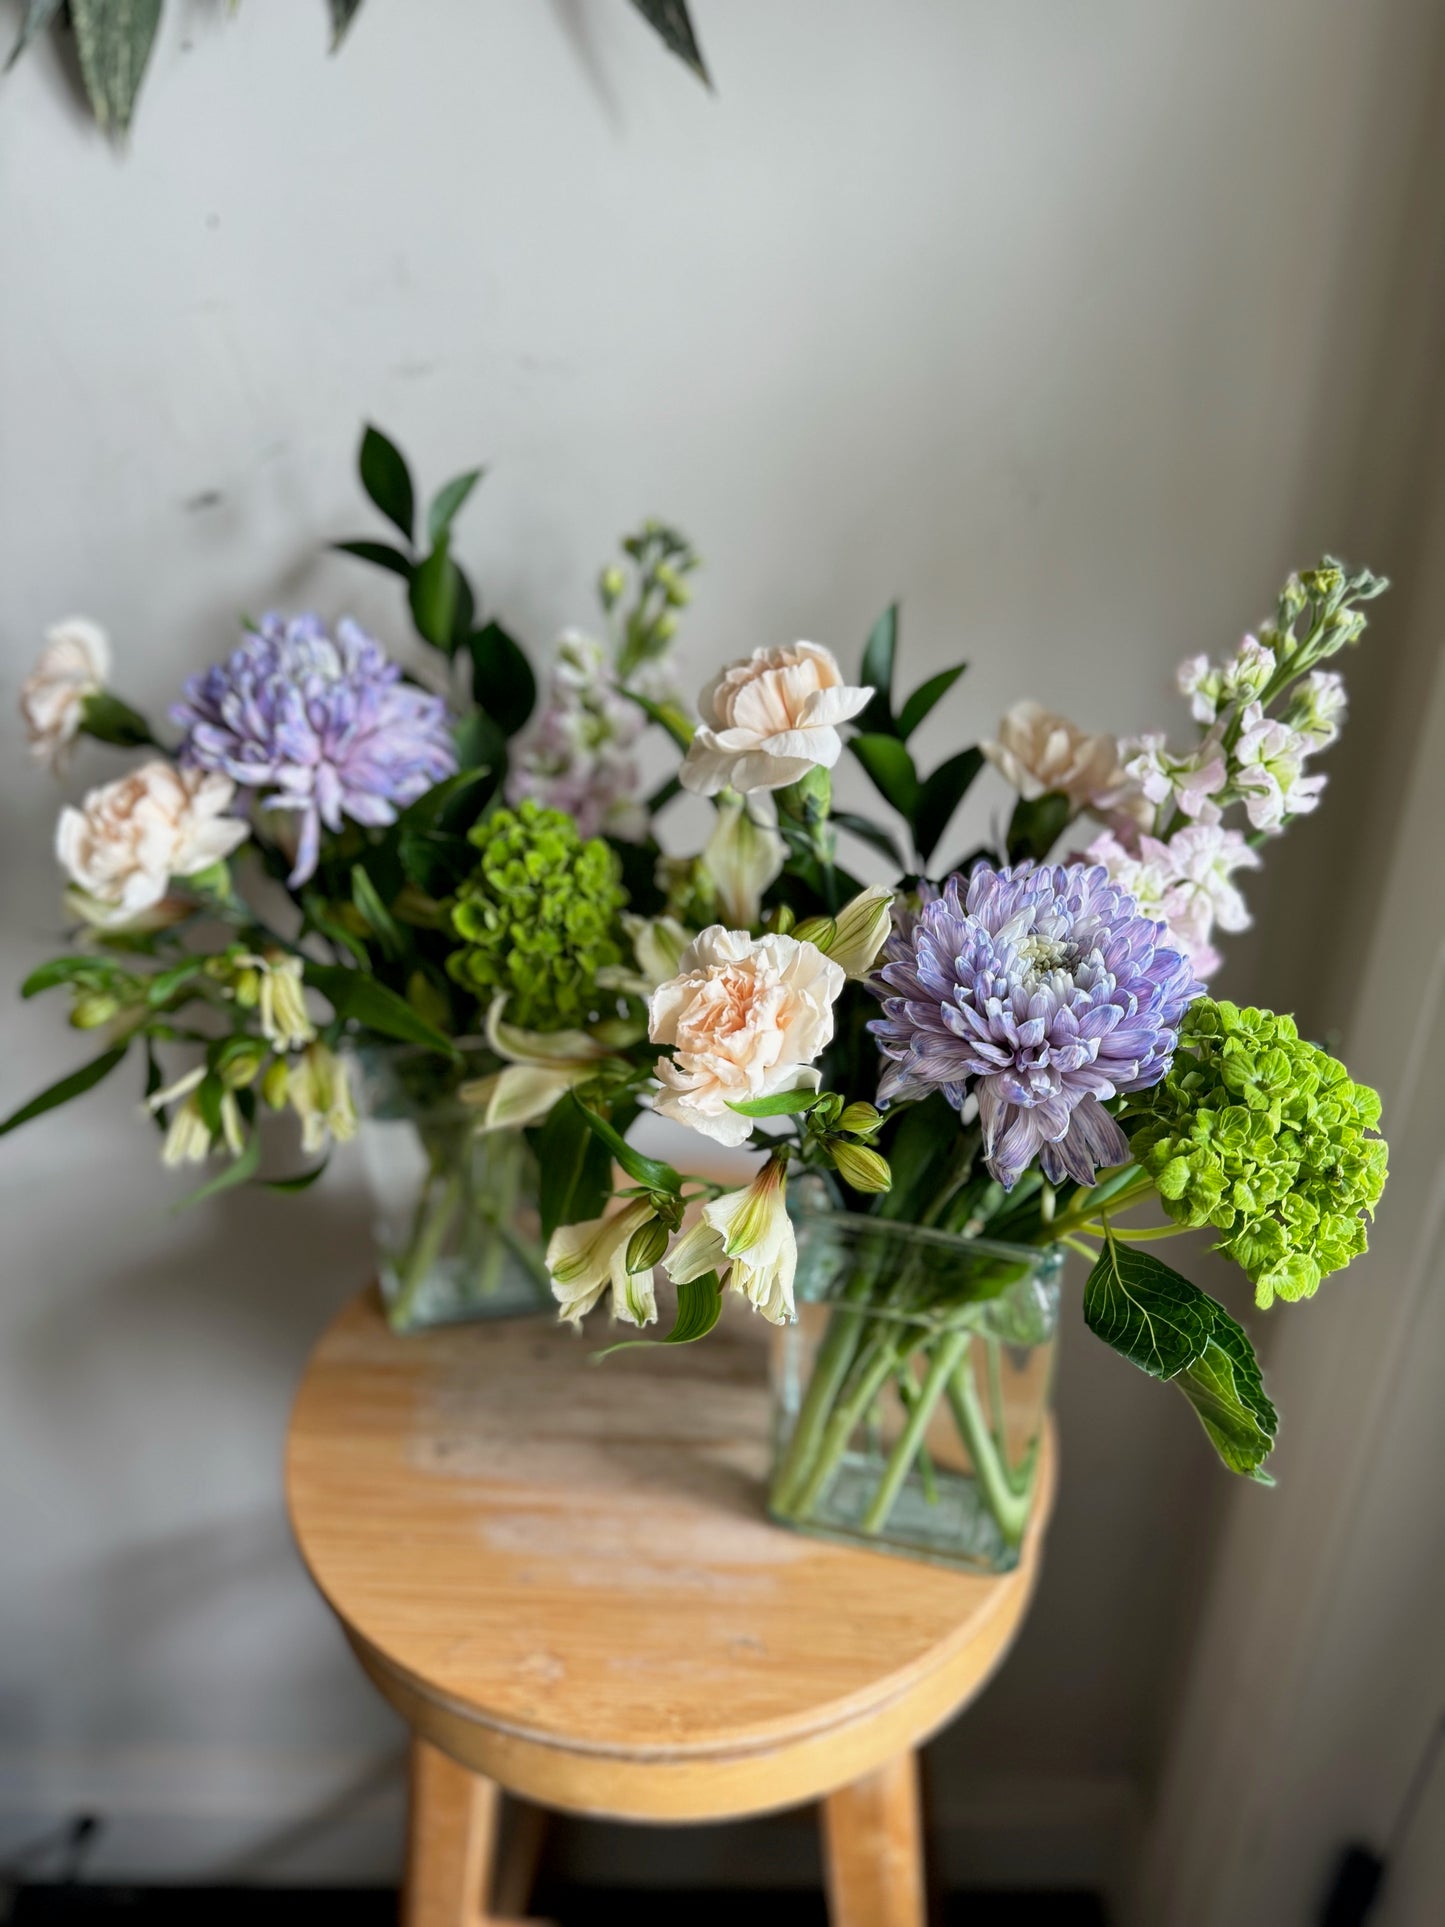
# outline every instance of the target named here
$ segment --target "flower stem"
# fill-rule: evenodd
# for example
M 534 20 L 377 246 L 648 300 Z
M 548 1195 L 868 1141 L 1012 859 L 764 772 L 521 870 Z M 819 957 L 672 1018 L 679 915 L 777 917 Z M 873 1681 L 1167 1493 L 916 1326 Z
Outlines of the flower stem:
M 804 1478 L 788 1504 L 776 1506 L 780 1512 L 803 1517 L 814 1511 L 835 1475 L 850 1438 L 862 1414 L 866 1412 L 899 1362 L 899 1338 L 879 1331 L 861 1344 L 860 1371 L 847 1397 L 833 1407 L 811 1461 L 807 1464 Z
M 426 1210 L 416 1235 L 410 1242 L 398 1270 L 400 1289 L 388 1312 L 389 1321 L 395 1330 L 405 1330 L 409 1325 L 417 1298 L 438 1257 L 462 1200 L 464 1186 L 461 1172 L 454 1171 L 447 1176 L 438 1199 Z
M 881 1532 L 915 1459 L 922 1448 L 927 1425 L 962 1356 L 967 1352 L 971 1335 L 966 1331 L 951 1331 L 937 1340 L 921 1390 L 917 1394 L 861 1525 L 861 1530 L 871 1535 Z
M 1037 1454 L 1031 1451 L 1015 1480 L 1007 1472 L 980 1404 L 965 1335 L 965 1353 L 957 1360 L 948 1384 L 949 1403 L 973 1464 L 976 1481 L 1007 1545 L 1015 1548 L 1020 1542 L 1030 1513 Z

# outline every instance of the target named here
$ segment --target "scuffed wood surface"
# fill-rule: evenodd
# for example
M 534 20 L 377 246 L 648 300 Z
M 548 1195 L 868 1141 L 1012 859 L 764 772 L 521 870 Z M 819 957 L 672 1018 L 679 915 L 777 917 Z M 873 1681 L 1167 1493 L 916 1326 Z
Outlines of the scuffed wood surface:
M 672 1352 L 635 1352 L 591 1362 L 609 1329 L 596 1324 L 582 1338 L 538 1320 L 480 1324 L 399 1339 L 388 1330 L 371 1291 L 349 1305 L 320 1343 L 297 1398 L 289 1442 L 288 1489 L 294 1527 L 312 1576 L 353 1637 L 407 1687 L 496 1735 L 634 1762 L 691 1762 L 794 1742 L 883 1709 L 940 1674 L 926 1698 L 932 1723 L 972 1694 L 1004 1648 L 1031 1588 L 1040 1522 L 1020 1571 L 997 1580 L 806 1539 L 770 1524 L 763 1511 L 767 1454 L 766 1328 L 748 1316 L 729 1318 L 707 1341 Z

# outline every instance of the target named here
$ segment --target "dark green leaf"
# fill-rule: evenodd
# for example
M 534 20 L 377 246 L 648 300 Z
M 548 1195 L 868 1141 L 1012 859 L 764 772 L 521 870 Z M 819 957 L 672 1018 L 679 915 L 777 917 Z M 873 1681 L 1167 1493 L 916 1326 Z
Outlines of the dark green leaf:
M 679 58 L 707 85 L 711 84 L 688 13 L 685 0 L 633 0 L 637 9 L 653 27 L 669 50 Z
M 1110 1240 L 1086 1280 L 1083 1300 L 1085 1321 L 1097 1336 L 1148 1374 L 1168 1381 L 1199 1359 L 1209 1342 L 1218 1305 L 1196 1286 L 1146 1251 Z
M 499 781 L 508 764 L 506 740 L 493 720 L 482 709 L 473 709 L 456 727 L 453 733 L 459 765 L 463 771 L 489 773 Z
M 460 574 L 448 553 L 447 541 L 444 536 L 426 558 L 416 566 L 410 579 L 409 602 L 414 624 L 422 638 L 440 650 L 451 653 L 454 627 L 460 599 Z
M 351 870 L 352 896 L 353 903 L 376 937 L 384 954 L 393 959 L 402 958 L 410 947 L 407 938 L 382 900 L 372 879 L 361 865 L 357 863 Z
M 834 810 L 831 814 L 831 822 L 867 843 L 894 863 L 900 873 L 908 867 L 896 840 L 889 832 L 865 818 L 854 813 Z
M 592 1132 L 579 1105 L 558 1102 L 533 1137 L 540 1174 L 539 1205 L 543 1238 L 549 1238 L 559 1225 L 583 1221 L 600 1216 L 611 1193 L 612 1159 L 604 1142 Z
M 654 817 L 683 790 L 679 776 L 675 774 L 668 778 L 649 794 L 644 803 L 644 807 L 649 817 Z
M 980 770 L 984 760 L 981 750 L 971 747 L 950 758 L 936 769 L 923 781 L 914 818 L 914 837 L 920 856 L 926 864 L 958 807 Z
M 961 664 L 940 672 L 920 685 L 907 699 L 897 719 L 897 732 L 902 739 L 906 740 L 965 672 L 967 664 Z
M 328 0 L 332 32 L 331 49 L 333 53 L 338 49 L 363 1 L 361 0 Z
M 470 827 L 482 800 L 478 788 L 488 774 L 485 768 L 468 767 L 432 787 L 400 814 L 397 825 L 398 829 L 420 832 L 436 829 L 456 830 Z
M 85 697 L 81 709 L 80 730 L 95 739 L 119 747 L 159 746 L 148 721 L 142 714 L 108 691 L 100 690 Z
M 413 564 L 408 556 L 390 544 L 364 539 L 355 539 L 332 544 L 334 550 L 354 556 L 376 566 L 390 571 L 409 581 Z
M 288 1177 L 264 1181 L 266 1188 L 283 1193 L 298 1193 L 308 1189 L 322 1177 L 328 1167 L 329 1158 L 323 1158 L 319 1164 L 310 1170 Z
M 376 507 L 399 529 L 409 542 L 413 540 L 415 514 L 413 485 L 405 459 L 392 442 L 376 428 L 368 424 L 364 430 L 358 457 L 359 473 L 363 488 Z
M 304 980 L 329 1000 L 338 1016 L 394 1039 L 420 1044 L 454 1058 L 459 1056 L 453 1041 L 421 1017 L 405 1000 L 386 988 L 365 971 L 337 965 L 326 965 L 307 960 L 304 967 Z
M 481 467 L 454 478 L 443 486 L 433 499 L 428 510 L 427 527 L 429 540 L 435 545 L 447 533 L 454 518 L 485 471 Z
M 537 692 L 536 679 L 524 650 L 495 620 L 468 637 L 466 645 L 472 660 L 472 699 L 491 717 L 505 736 L 514 736 L 525 724 L 534 710 Z
M 36 36 L 48 26 L 58 13 L 62 0 L 29 0 L 14 45 L 5 65 L 5 71 L 10 71 Z
M 0 1137 L 34 1118 L 88 1091 L 108 1076 L 126 1056 L 128 1045 L 120 1045 L 102 1054 L 80 1069 L 68 1075 L 38 1094 L 0 1123 Z
M 363 969 L 370 970 L 370 959 L 365 945 L 359 937 L 331 914 L 330 906 L 316 891 L 307 891 L 302 894 L 301 904 L 307 923 L 331 942 L 335 947 L 352 955 Z
M 158 1008 L 177 990 L 192 982 L 205 971 L 207 959 L 203 957 L 194 957 L 150 977 L 146 985 L 147 1002 L 153 1008 Z
M 580 1111 L 589 1128 L 606 1147 L 615 1161 L 634 1182 L 654 1190 L 677 1195 L 681 1192 L 682 1180 L 679 1174 L 670 1164 L 645 1156 L 633 1148 L 608 1121 L 582 1104 L 570 1091 L 558 1109 L 570 1104 Z
M 1259 1368 L 1247 1333 L 1216 1303 L 1213 1326 L 1205 1351 L 1174 1381 L 1188 1398 L 1222 1461 L 1228 1468 L 1266 1485 L 1274 1482 L 1261 1466 L 1274 1444 L 1279 1419 L 1265 1392 Z
M 159 23 L 162 0 L 70 0 L 69 15 L 73 26 L 84 85 L 98 124 L 105 130 L 127 131 Z
M 865 733 L 850 738 L 849 746 L 884 799 L 911 823 L 920 798 L 919 779 L 912 759 L 904 744 L 893 735 Z
M 222 1135 L 222 1104 L 225 1088 L 221 1078 L 212 1068 L 197 1087 L 194 1095 L 201 1117 L 214 1140 Z M 214 1044 L 208 1048 L 207 1057 L 213 1068 L 216 1061 Z
M 722 1301 L 721 1285 L 716 1273 L 710 1272 L 676 1287 L 677 1301 L 674 1323 L 669 1332 L 659 1339 L 638 1339 L 617 1343 L 593 1354 L 594 1362 L 599 1362 L 617 1352 L 645 1346 L 691 1343 L 707 1335 L 718 1322 Z
M 259 1130 L 253 1129 L 241 1153 L 214 1177 L 178 1201 L 172 1208 L 173 1214 L 182 1212 L 220 1193 L 244 1184 L 256 1175 L 260 1163 L 261 1141 Z
M 1007 853 L 1010 864 L 1032 858 L 1040 862 L 1045 860 L 1074 814 L 1068 795 L 1053 790 L 1034 799 L 1020 798 L 1011 817 L 1007 834 Z
M 861 731 L 891 735 L 898 733 L 892 710 L 892 685 L 897 641 L 898 606 L 895 602 L 878 619 L 865 646 L 860 675 L 860 685 L 873 688 L 875 694 L 857 721 Z
M 155 1055 L 152 1040 L 147 1036 L 143 1042 L 146 1069 L 144 1089 L 147 1110 L 157 1131 L 164 1137 L 166 1133 L 166 1124 L 159 1108 L 151 1108 L 149 1101 L 163 1086 L 163 1073 Z
M 823 1093 L 815 1090 L 796 1090 L 777 1093 L 752 1100 L 728 1101 L 728 1107 L 746 1118 L 762 1118 L 806 1113 L 820 1101 Z

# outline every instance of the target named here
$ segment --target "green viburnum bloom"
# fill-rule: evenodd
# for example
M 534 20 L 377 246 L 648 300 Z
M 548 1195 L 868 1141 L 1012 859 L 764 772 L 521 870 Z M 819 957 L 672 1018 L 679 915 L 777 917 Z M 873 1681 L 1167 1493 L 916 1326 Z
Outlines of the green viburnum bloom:
M 524 1029 L 547 1031 L 583 1025 L 596 1005 L 598 972 L 620 965 L 627 950 L 619 916 L 627 900 L 616 855 L 600 837 L 583 842 L 569 816 L 524 799 L 515 810 L 496 809 L 468 833 L 480 853 L 477 867 L 461 886 L 449 909 L 452 926 L 464 943 L 448 957 L 448 972 L 486 1006 L 499 991 L 508 994 L 507 1019 Z
M 1301 1038 L 1291 1017 L 1202 998 L 1190 1006 L 1182 1022 L 1178 1051 L 1168 1077 L 1139 1100 L 1147 1121 L 1131 1138 L 1131 1153 L 1155 1183 L 1168 1215 L 1191 1228 L 1209 1225 L 1224 1233 L 1216 1247 L 1238 1262 L 1256 1286 L 1256 1303 L 1266 1309 L 1276 1296 L 1290 1301 L 1312 1296 L 1324 1276 L 1343 1267 L 1366 1248 L 1366 1223 L 1385 1186 L 1387 1146 L 1375 1132 L 1381 1109 L 1377 1093 L 1354 1082 L 1343 1064 Z

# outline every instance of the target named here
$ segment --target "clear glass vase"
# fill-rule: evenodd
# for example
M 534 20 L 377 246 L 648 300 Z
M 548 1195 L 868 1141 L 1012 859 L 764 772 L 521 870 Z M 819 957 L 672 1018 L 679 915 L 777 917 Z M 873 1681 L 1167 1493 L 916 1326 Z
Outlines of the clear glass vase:
M 389 1322 L 401 1332 L 463 1320 L 537 1313 L 555 1306 L 545 1268 L 538 1205 L 539 1173 L 532 1147 L 521 1130 L 478 1133 L 476 1110 L 460 1100 L 459 1086 L 500 1067 L 485 1050 L 465 1051 L 462 1066 L 417 1047 L 369 1045 L 355 1051 L 360 1148 L 371 1194 L 378 1274 Z
M 1015 1566 L 1030 1515 L 1049 1405 L 1062 1257 L 1060 1251 L 987 1242 L 867 1216 L 804 1207 L 796 1213 L 798 1322 L 779 1329 L 774 1354 L 775 1461 L 768 1508 L 775 1519 L 801 1531 L 974 1571 L 1003 1572 Z

